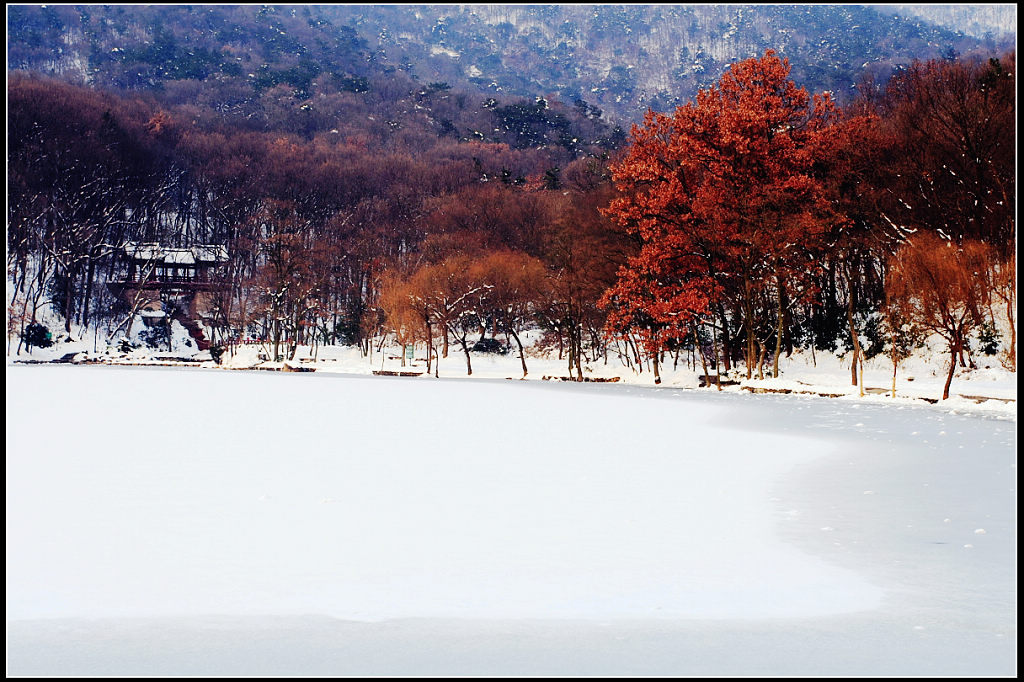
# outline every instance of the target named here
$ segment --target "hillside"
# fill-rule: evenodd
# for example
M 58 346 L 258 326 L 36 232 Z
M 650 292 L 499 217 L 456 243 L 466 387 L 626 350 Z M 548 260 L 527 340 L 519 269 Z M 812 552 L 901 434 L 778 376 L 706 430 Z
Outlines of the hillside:
M 760 55 L 769 47 L 791 60 L 794 77 L 813 91 L 832 90 L 842 102 L 866 71 L 882 81 L 899 65 L 954 53 L 995 52 L 1013 47 L 1016 34 L 1006 32 L 1006 14 L 963 9 L 955 12 L 899 6 L 817 5 L 344 5 L 272 6 L 12 6 L 8 16 L 8 68 L 40 70 L 76 81 L 132 89 L 157 89 L 181 81 L 202 81 L 208 86 L 261 92 L 282 82 L 306 93 L 317 78 L 332 78 L 342 89 L 365 90 L 368 79 L 383 73 L 402 71 L 425 83 L 437 82 L 495 96 L 550 97 L 570 104 L 580 99 L 621 124 L 637 119 L 649 107 L 664 111 L 713 82 L 729 63 Z M 949 27 L 963 24 L 964 32 Z
M 1016 35 L 1017 19 L 1017 8 L 1016 3 L 996 4 L 904 4 L 882 5 L 874 6 L 879 12 L 897 14 L 910 18 L 914 17 L 935 25 L 955 30 L 966 35 L 986 40 L 1012 41 Z
M 762 54 L 769 46 L 791 60 L 794 76 L 813 91 L 830 90 L 843 100 L 866 70 L 883 81 L 897 65 L 939 56 L 952 50 L 961 53 L 997 48 L 995 39 L 984 41 L 919 19 L 880 12 L 873 7 L 852 5 L 578 5 L 338 6 L 323 10 L 337 22 L 353 26 L 382 62 L 398 65 L 423 78 L 473 83 L 481 89 L 502 93 L 548 93 L 567 101 L 582 99 L 597 106 L 617 120 L 635 120 L 649 107 L 662 111 L 693 96 L 698 88 L 711 84 L 729 63 Z

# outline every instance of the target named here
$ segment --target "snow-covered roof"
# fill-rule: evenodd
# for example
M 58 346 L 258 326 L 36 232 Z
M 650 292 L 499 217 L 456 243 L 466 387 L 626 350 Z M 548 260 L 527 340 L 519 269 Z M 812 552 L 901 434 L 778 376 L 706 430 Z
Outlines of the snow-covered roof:
M 190 249 L 168 249 L 164 254 L 163 261 L 168 264 L 182 264 L 191 265 L 195 264 L 196 258 Z
M 125 252 L 132 257 L 139 260 L 159 260 L 162 249 L 159 245 L 151 243 L 144 243 L 126 242 L 125 247 Z
M 223 245 L 198 245 L 191 248 L 196 260 L 202 262 L 222 262 L 228 260 L 228 254 L 227 247 Z
M 171 248 L 155 243 L 126 242 L 124 246 L 125 253 L 131 258 L 149 262 L 153 261 L 173 265 L 193 265 L 197 263 L 213 263 L 224 262 L 228 260 L 228 252 L 225 245 L 198 245 L 182 248 Z

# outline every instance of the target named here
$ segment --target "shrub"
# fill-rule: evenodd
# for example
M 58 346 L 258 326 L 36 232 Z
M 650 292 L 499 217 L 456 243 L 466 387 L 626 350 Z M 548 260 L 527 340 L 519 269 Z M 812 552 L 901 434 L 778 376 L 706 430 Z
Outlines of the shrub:
M 493 338 L 484 338 L 473 345 L 472 351 L 477 352 L 501 354 L 507 354 L 509 350 L 508 346 L 497 339 Z
M 985 321 L 981 326 L 978 332 L 978 339 L 981 345 L 981 351 L 986 355 L 992 356 L 998 354 L 1001 335 L 991 322 Z
M 223 355 L 226 349 L 223 345 L 212 345 L 209 349 L 212 358 L 217 365 L 221 364 Z
M 138 334 L 138 339 L 148 347 L 155 350 L 163 346 L 170 348 L 170 329 L 169 325 L 158 325 L 153 327 L 143 329 Z
M 29 348 L 33 347 L 46 348 L 53 345 L 52 335 L 47 327 L 37 322 L 33 322 L 24 329 L 22 337 L 24 341 Z

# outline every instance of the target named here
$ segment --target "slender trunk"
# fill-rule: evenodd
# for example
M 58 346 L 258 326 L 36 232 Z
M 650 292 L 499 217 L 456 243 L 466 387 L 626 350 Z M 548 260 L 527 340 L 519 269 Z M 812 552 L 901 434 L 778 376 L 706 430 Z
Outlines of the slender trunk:
M 632 336 L 627 336 L 627 344 L 633 355 L 633 359 L 639 368 L 641 374 L 643 371 L 643 364 L 638 347 Z
M 777 303 L 776 310 L 777 316 L 776 343 L 773 356 L 773 367 L 772 374 L 773 378 L 778 378 L 779 374 L 779 360 L 782 348 L 783 332 L 784 325 L 783 320 L 784 307 L 783 302 L 783 286 L 781 278 L 777 277 Z
M 861 348 L 854 320 L 854 307 L 852 283 L 852 277 L 850 277 L 848 282 L 849 286 L 847 309 L 847 316 L 850 334 L 853 346 L 853 356 L 851 362 L 851 385 L 858 386 L 858 377 L 857 366 L 861 356 Z M 863 396 L 863 388 L 861 394 Z
M 747 367 L 746 378 L 749 379 L 752 377 L 753 366 L 755 359 L 755 341 L 753 325 L 753 315 L 752 286 L 749 278 L 745 277 L 744 282 L 744 297 L 743 306 L 745 319 L 744 323 L 747 337 L 746 342 L 746 363 Z
M 1015 305 L 1007 298 L 1006 305 L 1006 313 L 1010 334 L 1010 345 L 1007 351 L 1007 357 L 1010 363 L 1011 368 L 1016 371 L 1016 335 L 1015 318 L 1014 314 L 1015 310 Z
M 525 360 L 524 348 L 518 335 L 512 328 L 508 328 L 511 335 L 516 342 L 518 347 L 523 373 L 523 378 L 526 379 L 528 372 Z
M 461 344 L 466 358 L 467 370 L 467 376 L 472 375 L 471 359 L 470 354 L 469 348 L 464 339 L 460 339 Z
M 87 328 L 89 324 L 89 311 L 92 288 L 95 272 L 95 262 L 91 258 L 88 263 L 86 284 L 83 297 L 82 310 L 82 326 Z
M 454 332 L 452 332 L 455 336 L 456 340 L 460 343 L 465 355 L 467 367 L 467 376 L 472 375 L 471 358 L 470 351 L 466 342 L 466 335 L 464 334 L 460 335 Z
M 864 358 L 863 353 L 858 353 L 859 375 L 859 383 L 858 381 L 859 395 L 860 397 L 864 397 L 865 393 L 864 384 Z
M 70 336 L 71 330 L 71 320 L 73 312 L 73 282 L 74 278 L 72 272 L 66 269 L 67 277 L 65 284 L 65 330 Z
M 425 323 L 427 334 L 427 369 L 426 369 L 428 376 L 431 372 L 432 366 L 433 342 L 432 326 L 428 317 Z
M 696 325 L 691 329 L 693 337 L 694 343 L 700 357 L 703 374 L 705 378 L 705 387 L 710 388 L 710 377 L 708 371 L 708 367 L 704 353 L 701 347 Z M 719 390 L 721 390 L 720 384 L 718 384 Z
M 289 355 L 288 360 L 293 361 L 297 353 L 298 344 L 300 343 L 300 338 L 301 328 L 299 323 L 301 314 L 297 311 L 293 318 L 293 336 L 292 343 L 289 348 Z
M 574 356 L 573 356 L 574 346 L 570 338 L 567 349 L 567 368 L 570 378 L 572 377 Z
M 271 327 L 271 333 L 273 349 L 273 361 L 276 362 L 280 361 L 280 345 L 281 337 L 280 322 L 278 318 L 278 312 L 275 306 L 272 312 L 273 316 Z
M 659 367 L 659 358 L 660 352 L 656 352 L 652 354 L 653 371 L 654 377 L 654 383 L 658 386 L 661 382 Z
M 894 399 L 896 396 L 896 388 L 897 378 L 898 362 L 894 361 L 893 366 L 892 385 L 891 390 L 891 394 Z
M 957 363 L 957 358 L 960 348 L 960 343 L 958 339 L 951 342 L 950 347 L 951 358 L 950 365 L 943 391 L 942 400 L 948 399 L 949 395 L 949 390 L 955 371 Z
M 722 359 L 724 366 L 724 370 L 728 373 L 731 369 L 731 350 L 732 342 L 729 329 L 728 319 L 725 312 L 724 307 L 720 301 L 717 305 L 718 316 L 721 322 L 722 334 L 722 347 L 723 345 Z
M 576 372 L 576 381 L 583 382 L 583 377 L 581 364 L 582 348 L 582 329 L 575 326 L 571 333 L 570 341 L 573 346 L 574 365 Z M 570 367 L 570 374 L 573 368 Z

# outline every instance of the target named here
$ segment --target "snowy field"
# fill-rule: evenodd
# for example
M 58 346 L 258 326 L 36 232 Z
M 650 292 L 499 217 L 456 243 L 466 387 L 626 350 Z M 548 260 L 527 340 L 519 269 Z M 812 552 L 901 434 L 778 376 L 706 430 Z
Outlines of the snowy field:
M 457 379 L 454 353 L 440 379 L 384 377 L 345 373 L 345 360 L 334 359 L 335 371 L 306 374 L 136 367 L 7 365 L 7 579 L 8 675 L 1013 675 L 1016 671 L 1016 403 L 906 404 L 876 395 L 852 400 L 624 385 Z

